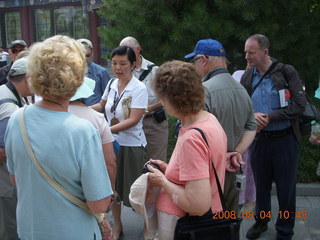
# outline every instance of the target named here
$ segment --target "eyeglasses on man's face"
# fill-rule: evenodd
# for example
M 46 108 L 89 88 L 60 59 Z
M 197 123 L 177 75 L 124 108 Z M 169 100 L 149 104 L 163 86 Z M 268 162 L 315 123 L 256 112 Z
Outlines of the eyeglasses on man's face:
M 14 54 L 22 52 L 24 49 L 13 49 L 10 51 Z
M 205 55 L 201 55 L 196 57 L 194 57 L 191 61 L 190 59 L 190 63 L 194 63 L 198 61 L 204 56 L 205 58 L 209 58 Z

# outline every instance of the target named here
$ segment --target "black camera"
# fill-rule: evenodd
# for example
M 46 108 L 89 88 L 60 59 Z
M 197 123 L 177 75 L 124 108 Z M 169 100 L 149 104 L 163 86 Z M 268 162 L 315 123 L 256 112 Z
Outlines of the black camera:
M 143 175 L 145 173 L 150 172 L 150 171 L 147 166 L 149 165 L 159 170 L 160 170 L 159 164 L 158 166 L 157 164 L 150 162 L 146 162 L 148 163 L 145 163 L 142 169 L 142 171 Z

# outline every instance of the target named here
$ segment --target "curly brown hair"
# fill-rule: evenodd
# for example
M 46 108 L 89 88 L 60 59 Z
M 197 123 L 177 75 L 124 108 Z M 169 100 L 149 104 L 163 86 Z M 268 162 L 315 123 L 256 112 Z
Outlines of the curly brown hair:
M 164 99 L 168 100 L 173 107 L 181 114 L 193 114 L 198 112 L 204 108 L 204 98 L 205 94 L 203 84 L 202 86 L 200 75 L 196 71 L 193 64 L 175 60 L 173 61 L 169 61 L 161 65 L 157 71 L 154 81 L 153 86 L 155 92 L 157 96 L 160 100 Z

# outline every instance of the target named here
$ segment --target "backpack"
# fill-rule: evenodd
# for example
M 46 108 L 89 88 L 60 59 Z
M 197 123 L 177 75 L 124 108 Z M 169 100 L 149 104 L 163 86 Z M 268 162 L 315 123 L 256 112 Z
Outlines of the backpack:
M 305 111 L 300 115 L 299 120 L 299 127 L 301 135 L 310 135 L 311 131 L 311 121 L 316 120 L 314 121 L 319 121 L 320 119 L 320 112 L 308 96 L 304 91 L 304 94 L 306 98 L 306 104 Z M 287 74 L 285 70 L 286 68 L 286 64 L 282 64 L 281 68 L 281 72 L 285 79 L 288 84 L 288 78 Z

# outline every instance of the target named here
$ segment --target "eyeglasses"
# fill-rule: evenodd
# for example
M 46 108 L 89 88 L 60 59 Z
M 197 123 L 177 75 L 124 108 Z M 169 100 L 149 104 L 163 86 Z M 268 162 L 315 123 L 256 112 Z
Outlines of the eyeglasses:
M 200 56 L 193 58 L 190 62 L 190 63 L 194 63 L 199 60 L 203 57 L 208 58 L 206 59 L 210 58 L 206 55 L 200 55 Z
M 24 49 L 13 49 L 10 51 L 14 54 L 22 52 Z
M 196 57 L 191 60 L 190 59 L 190 63 L 194 63 L 202 58 L 202 55 L 201 55 L 197 57 Z
M 91 55 L 91 53 L 86 53 L 85 55 L 86 57 L 90 57 Z

